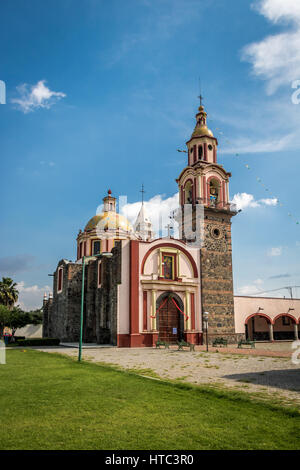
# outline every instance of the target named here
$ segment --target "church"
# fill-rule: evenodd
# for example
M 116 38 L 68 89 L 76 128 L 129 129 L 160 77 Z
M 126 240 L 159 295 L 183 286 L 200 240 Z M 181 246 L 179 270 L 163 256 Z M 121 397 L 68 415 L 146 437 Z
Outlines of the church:
M 135 223 L 131 224 L 124 215 L 117 212 L 117 200 L 109 189 L 103 200 L 103 211 L 91 218 L 77 237 L 77 258 L 75 262 L 63 259 L 59 263 L 53 275 L 53 296 L 44 296 L 43 307 L 44 316 L 43 337 L 57 337 L 63 342 L 79 342 L 81 309 L 83 307 L 83 343 L 109 344 L 120 347 L 152 347 L 158 340 L 173 344 L 182 339 L 196 345 L 204 343 L 205 326 L 203 320 L 203 313 L 208 312 L 208 342 L 222 336 L 229 343 L 235 343 L 246 336 L 252 339 L 270 340 L 279 339 L 298 339 L 298 326 L 300 318 L 300 300 L 234 296 L 233 287 L 231 226 L 232 218 L 238 214 L 236 206 L 229 201 L 229 181 L 231 174 L 218 161 L 218 142 L 207 125 L 207 115 L 201 102 L 196 117 L 195 129 L 186 144 L 187 162 L 177 179 L 179 199 L 179 208 L 174 218 L 179 228 L 177 237 L 170 236 L 157 238 L 143 203 Z

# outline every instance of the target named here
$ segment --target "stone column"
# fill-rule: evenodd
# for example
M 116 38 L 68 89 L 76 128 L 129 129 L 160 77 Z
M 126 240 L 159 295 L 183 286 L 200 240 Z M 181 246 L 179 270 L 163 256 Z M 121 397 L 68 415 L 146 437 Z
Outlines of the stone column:
M 299 339 L 298 336 L 298 326 L 295 322 L 294 325 L 294 334 L 295 338 L 293 339 L 297 340 Z
M 191 329 L 191 317 L 190 300 L 190 293 L 191 292 L 187 291 L 185 293 L 185 297 L 186 303 L 185 301 L 186 307 L 185 312 L 187 316 L 183 318 L 185 318 L 185 329 L 188 331 L 192 330 Z M 187 318 L 188 316 L 188 320 Z
M 269 339 L 270 341 L 274 341 L 273 330 L 273 324 L 271 323 L 269 323 Z
M 151 329 L 155 331 L 156 331 L 157 327 L 156 316 L 156 292 L 158 292 L 154 289 L 151 290 L 152 294 L 151 311 L 151 316 L 155 317 L 150 319 L 152 320 L 151 324 Z

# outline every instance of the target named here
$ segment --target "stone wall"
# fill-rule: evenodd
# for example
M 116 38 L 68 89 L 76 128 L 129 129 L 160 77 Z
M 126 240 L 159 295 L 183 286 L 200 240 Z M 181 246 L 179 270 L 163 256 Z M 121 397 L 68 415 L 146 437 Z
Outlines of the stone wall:
M 211 208 L 204 208 L 204 236 L 203 245 L 200 251 L 201 267 L 201 284 L 202 312 L 209 312 L 208 328 L 209 340 L 212 341 L 217 337 L 224 337 L 230 342 L 236 342 L 238 338 L 235 333 L 234 314 L 233 279 L 232 270 L 231 222 L 232 213 L 225 211 L 221 211 Z
M 116 246 L 112 249 L 113 257 L 101 259 L 101 273 L 102 283 L 98 288 L 98 266 L 99 260 L 94 258 L 87 260 L 85 267 L 84 304 L 83 327 L 83 342 L 96 342 L 102 344 L 117 344 L 117 287 L 121 280 L 121 242 L 116 242 Z M 53 301 L 44 301 L 44 315 L 43 336 L 59 338 L 63 342 L 78 342 L 80 333 L 81 300 L 82 282 L 82 265 L 61 259 L 53 276 Z M 58 270 L 61 266 L 63 270 L 63 281 L 62 292 L 57 293 L 57 282 Z

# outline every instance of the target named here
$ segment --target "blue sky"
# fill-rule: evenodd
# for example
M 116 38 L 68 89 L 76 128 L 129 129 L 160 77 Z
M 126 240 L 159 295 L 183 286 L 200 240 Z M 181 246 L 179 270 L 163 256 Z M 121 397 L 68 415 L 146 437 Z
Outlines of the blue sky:
M 197 110 L 200 76 L 209 125 L 219 141 L 219 161 L 232 174 L 230 196 L 242 205 L 243 211 L 233 219 L 233 259 L 235 292 L 241 294 L 300 284 L 300 224 L 299 196 L 300 104 L 292 103 L 293 82 L 300 79 L 300 7 L 292 0 L 265 0 L 259 1 L 231 0 L 115 0 L 108 2 L 104 0 L 11 0 L 0 4 L 0 44 L 1 52 L 0 79 L 6 83 L 6 105 L 0 105 L 1 202 L 0 221 L 0 275 L 10 275 L 20 284 L 21 302 L 27 309 L 38 305 L 44 291 L 49 289 L 52 280 L 46 274 L 53 272 L 60 258 L 75 259 L 77 233 L 94 214 L 108 187 L 117 195 L 127 195 L 130 205 L 140 200 L 140 186 L 144 182 L 147 201 L 159 195 L 163 201 L 172 199 L 177 190 L 175 179 L 186 164 L 185 154 L 176 152 L 177 147 L 183 149 L 194 128 L 194 117 Z M 266 200 L 278 200 L 271 205 Z

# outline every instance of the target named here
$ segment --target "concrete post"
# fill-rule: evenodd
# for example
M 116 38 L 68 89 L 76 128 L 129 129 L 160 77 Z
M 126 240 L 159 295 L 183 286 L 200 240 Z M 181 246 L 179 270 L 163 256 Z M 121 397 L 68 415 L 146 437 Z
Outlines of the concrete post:
M 274 341 L 273 328 L 273 324 L 271 323 L 269 323 L 269 339 L 270 341 Z
M 295 338 L 293 339 L 297 340 L 299 339 L 298 336 L 298 326 L 295 322 L 294 325 L 294 334 Z

